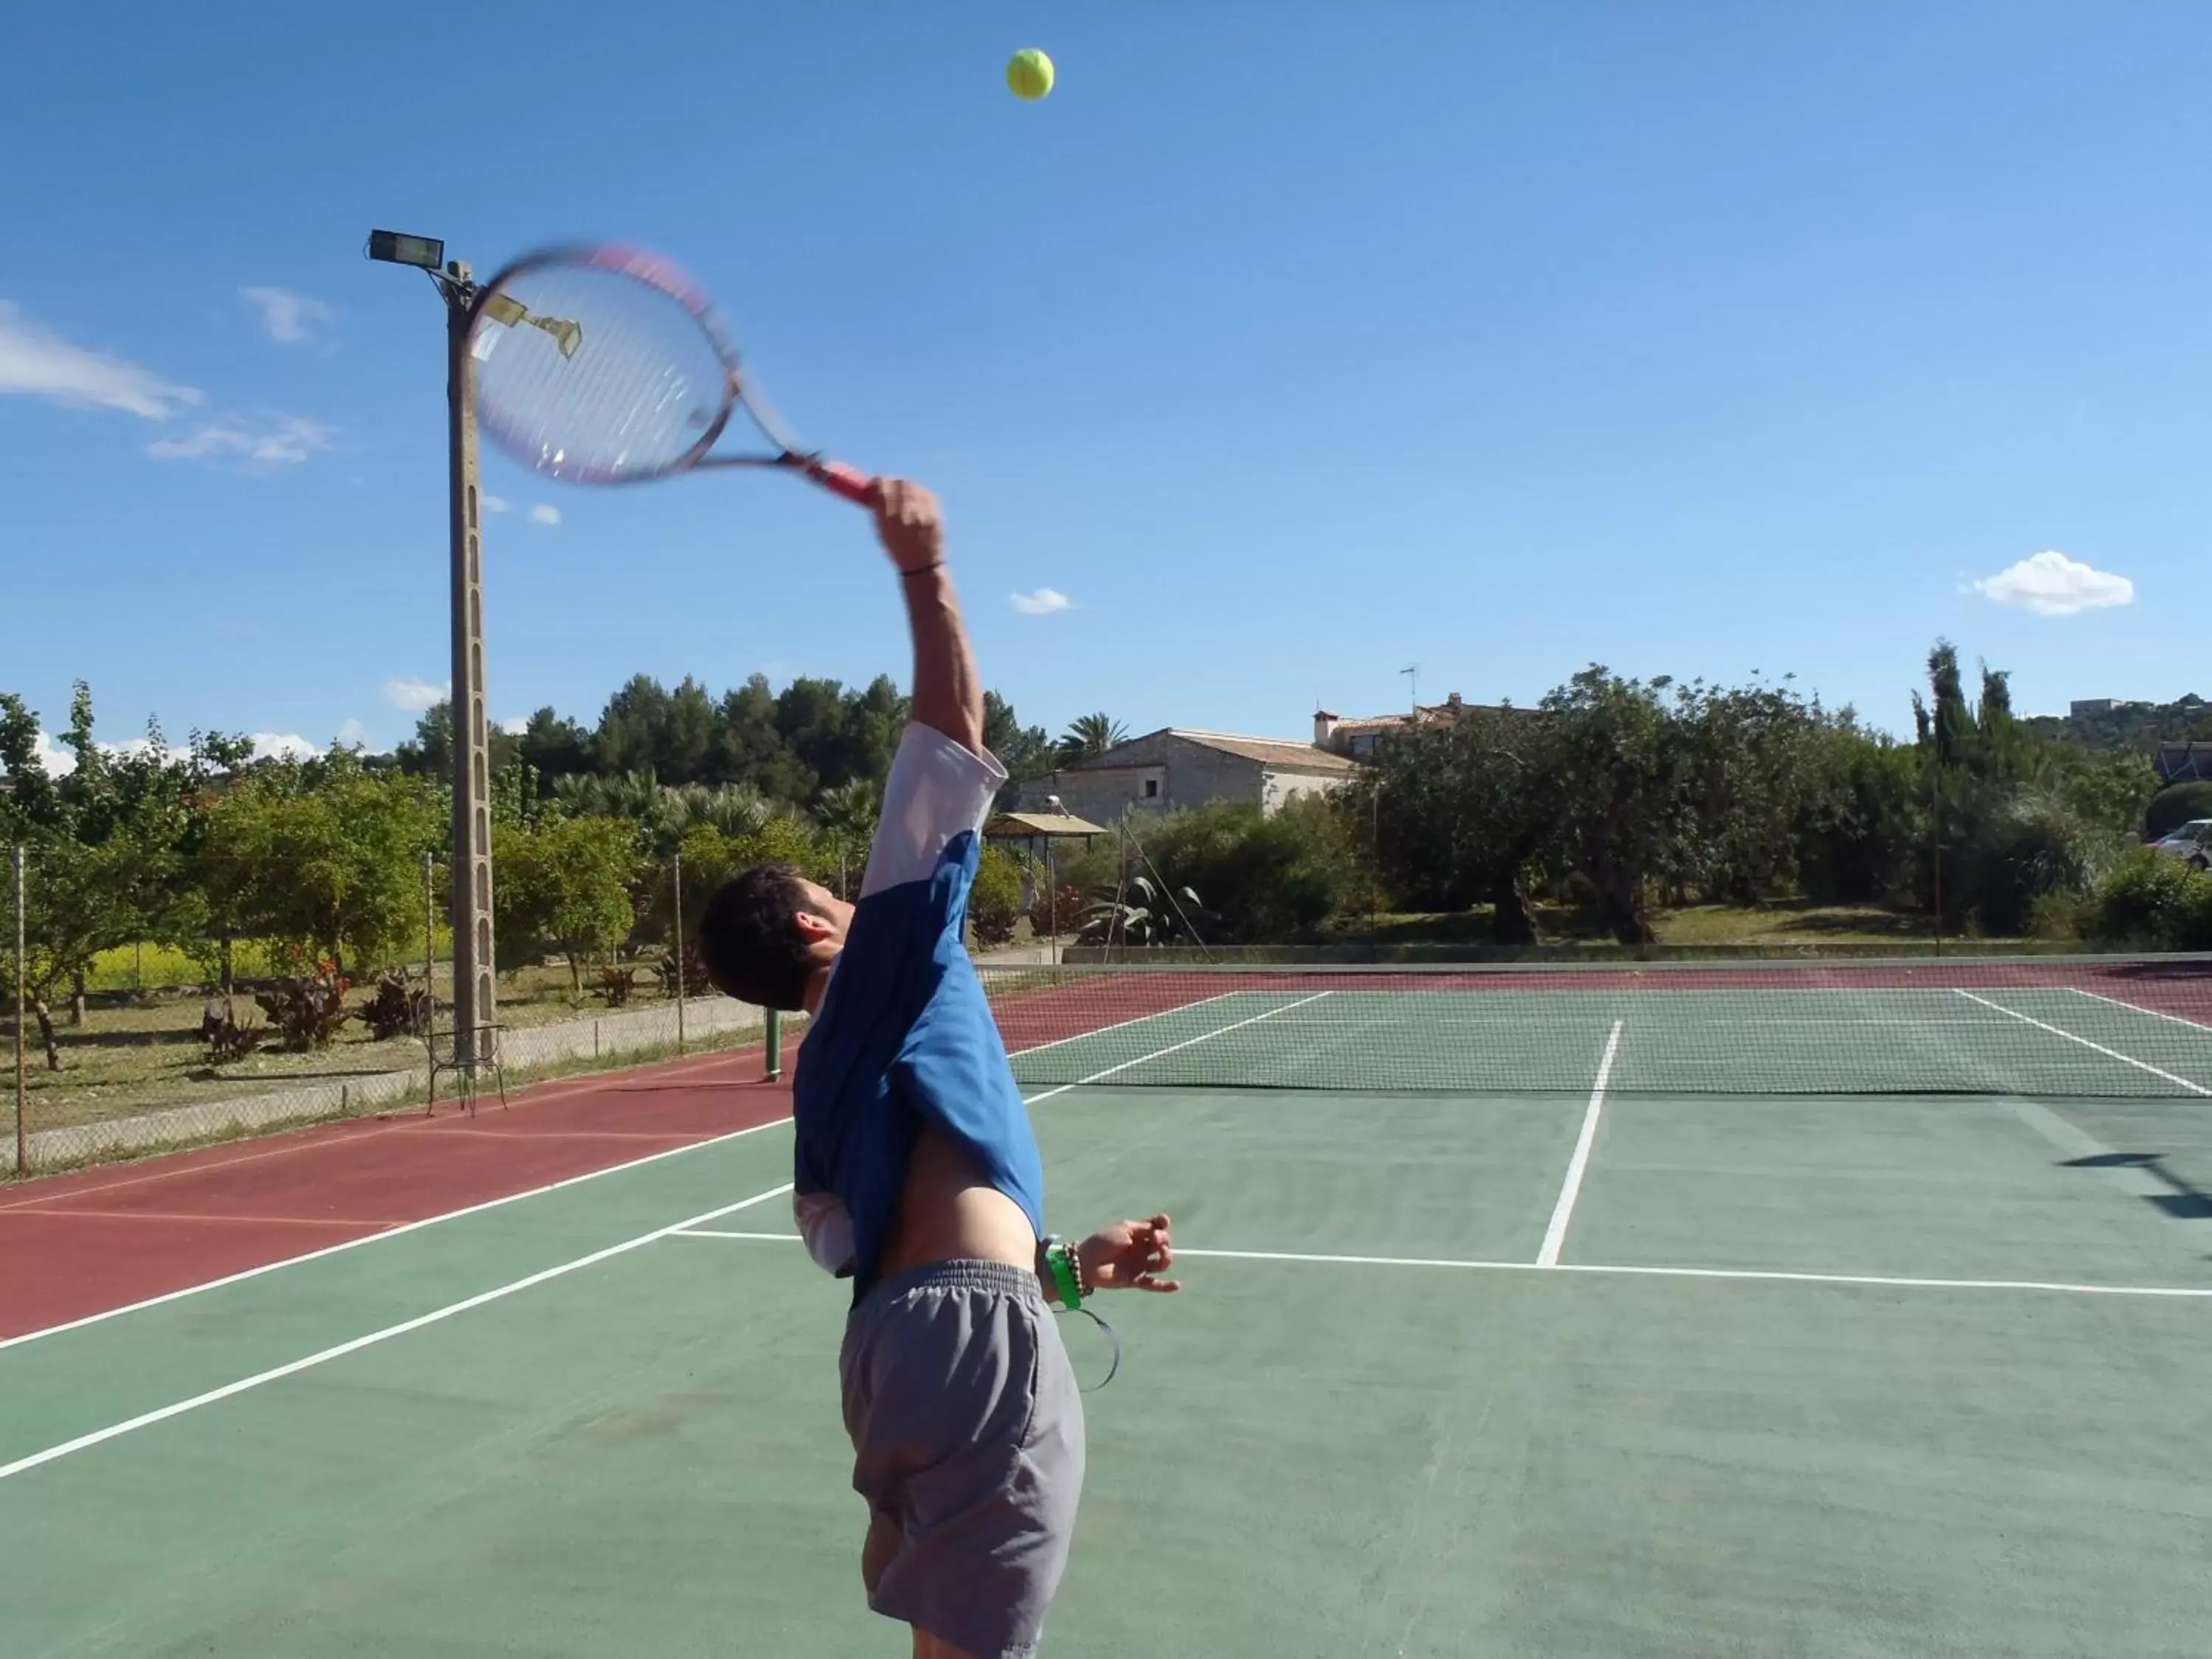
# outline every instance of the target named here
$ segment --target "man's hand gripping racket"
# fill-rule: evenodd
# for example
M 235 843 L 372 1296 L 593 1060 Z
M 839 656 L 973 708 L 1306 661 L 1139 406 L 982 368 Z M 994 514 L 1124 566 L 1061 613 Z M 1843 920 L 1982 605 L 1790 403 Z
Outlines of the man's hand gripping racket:
M 532 469 L 578 483 L 640 483 L 701 467 L 751 466 L 792 470 L 857 504 L 875 505 L 876 481 L 854 469 L 797 449 L 740 369 L 735 346 L 706 297 L 667 261 L 617 244 L 546 250 L 519 258 L 481 286 L 472 303 L 469 326 L 481 428 L 498 447 Z M 750 453 L 711 453 L 741 406 L 769 447 Z

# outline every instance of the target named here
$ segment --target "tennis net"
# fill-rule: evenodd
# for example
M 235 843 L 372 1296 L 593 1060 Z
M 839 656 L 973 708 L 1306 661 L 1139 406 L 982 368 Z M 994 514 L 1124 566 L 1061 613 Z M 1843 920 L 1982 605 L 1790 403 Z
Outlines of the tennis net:
M 1601 1075 L 1620 1093 L 1945 1094 L 2212 1099 L 2212 955 L 1977 959 L 1414 967 L 984 966 L 981 969 L 1018 1079 L 1024 1086 L 1250 1087 L 1374 1091 L 1588 1092 Z

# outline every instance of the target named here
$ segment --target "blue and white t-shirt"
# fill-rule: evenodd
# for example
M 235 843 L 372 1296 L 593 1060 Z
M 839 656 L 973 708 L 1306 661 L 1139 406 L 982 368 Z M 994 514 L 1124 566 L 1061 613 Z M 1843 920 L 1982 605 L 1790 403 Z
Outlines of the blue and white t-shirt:
M 1040 1237 L 1044 1232 L 1042 1158 L 1000 1036 L 963 941 L 963 924 L 986 819 L 1007 774 L 993 760 L 918 722 L 905 732 L 887 783 L 882 816 L 848 937 L 799 1055 L 793 1085 L 797 1146 L 793 1207 L 813 1259 L 827 1271 L 853 1275 L 856 1301 L 876 1281 L 921 1127 L 933 1125 L 962 1148 L 984 1181 L 1020 1205 Z

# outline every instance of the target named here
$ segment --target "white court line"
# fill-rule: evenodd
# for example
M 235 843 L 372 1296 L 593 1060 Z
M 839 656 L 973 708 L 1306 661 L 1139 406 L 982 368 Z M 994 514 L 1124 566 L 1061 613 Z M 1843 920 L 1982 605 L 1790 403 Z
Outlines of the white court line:
M 2212 1090 L 2086 1038 L 1978 996 L 1971 992 L 1954 987 L 1954 994 L 2041 1030 L 2063 1038 L 2175 1085 L 2201 1097 L 2212 1097 Z
M 1621 1037 L 1624 1022 L 1617 1018 L 1613 1023 L 1600 1064 L 1578 1138 L 1534 1266 L 1556 1267 L 1586 1170 L 1602 1109 L 1603 1100 Z
M 322 1351 L 0 1466 L 0 1480 L 119 1437 L 292 1376 L 672 1236 L 690 1235 L 702 1223 L 745 1209 L 793 1189 L 789 1182 L 730 1205 L 696 1215 Z M 791 1121 L 781 1118 L 710 1140 L 678 1148 L 425 1220 L 236 1274 L 11 1340 L 16 1343 L 76 1328 L 319 1256 L 576 1183 Z M 1088 1079 L 1027 1098 L 1027 1105 L 1295 1008 L 1328 994 L 1324 991 L 1297 1003 L 1275 1009 L 1102 1071 Z M 780 1242 L 789 1235 L 761 1235 Z
M 1395 1267 L 1508 1273 L 1553 1272 L 1605 1276 L 1648 1276 L 1697 1279 L 1936 1290 L 2036 1292 L 2212 1301 L 2212 1287 L 2117 1285 L 2057 1281 L 1963 1279 L 1657 1266 L 1534 1262 L 1526 1261 L 1412 1257 L 1189 1248 L 1177 1244 L 1173 1251 L 1177 1259 L 1222 1260 L 1310 1265 Z M 668 1237 L 714 1240 L 798 1244 L 797 1235 L 725 1231 L 692 1226 L 672 1231 Z
M 79 1329 L 370 1244 L 560 1190 L 779 1127 L 790 1127 L 790 1117 L 781 1117 L 708 1139 L 693 1142 L 452 1211 L 443 1212 L 69 1321 L 0 1340 L 0 1351 Z M 1073 1085 L 1062 1085 L 1024 1100 L 1029 1104 L 1101 1079 L 1117 1072 L 1253 1022 L 1249 1019 L 1108 1069 Z M 1304 1005 L 1299 1002 L 1254 1018 L 1261 1020 Z
M 1332 993 L 1325 990 L 1293 1003 L 1226 1025 L 1137 1058 L 1127 1060 L 1073 1083 L 1060 1085 L 1024 1099 L 1024 1104 L 1032 1105 L 1078 1088 L 1097 1083 L 1116 1073 L 1255 1024 L 1275 1018 L 1329 996 Z
M 563 1189 L 744 1137 L 792 1121 L 787 1115 L 707 1139 L 674 1147 L 467 1206 L 436 1214 L 84 1316 L 0 1340 L 0 1351 L 93 1325 L 356 1249 Z M 22 1213 L 38 1213 L 27 1206 Z
M 403 1322 L 20 1458 L 0 1467 L 0 1481 L 81 1451 L 335 1360 L 642 1247 L 686 1229 L 747 1208 L 793 1190 L 789 1182 L 531 1274 Z
M 1009 1053 L 1009 1060 L 1016 1059 L 1149 1020 L 1163 1018 L 1205 1006 L 1234 996 L 1254 994 L 1255 991 L 1248 989 L 1224 992 L 1193 1002 L 1131 1018 Z
M 2212 1037 L 2212 1027 L 2200 1022 L 2071 986 L 2060 988 L 2075 994 L 2131 1012 L 2177 1024 L 2209 1037 Z
M 1177 1245 L 1176 1257 L 1331 1265 L 1388 1267 L 1503 1272 L 1552 1272 L 1598 1275 L 1651 1276 L 1701 1279 L 1941 1290 L 2042 1292 L 2153 1298 L 2212 1299 L 2212 1287 L 2117 1285 L 2051 1281 L 1846 1274 L 1761 1270 L 1575 1263 L 1542 1264 L 1525 1261 L 1380 1256 L 1193 1249 Z

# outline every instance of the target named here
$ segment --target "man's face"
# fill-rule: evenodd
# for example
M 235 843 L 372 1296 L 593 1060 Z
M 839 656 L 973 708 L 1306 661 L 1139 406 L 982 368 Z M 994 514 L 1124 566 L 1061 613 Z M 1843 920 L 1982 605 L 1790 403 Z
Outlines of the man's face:
M 817 955 L 832 956 L 842 950 L 855 907 L 834 896 L 827 889 L 810 881 L 801 883 L 804 896 L 796 921 Z

